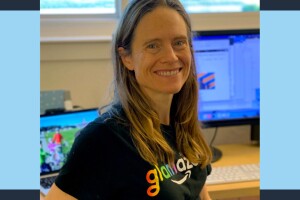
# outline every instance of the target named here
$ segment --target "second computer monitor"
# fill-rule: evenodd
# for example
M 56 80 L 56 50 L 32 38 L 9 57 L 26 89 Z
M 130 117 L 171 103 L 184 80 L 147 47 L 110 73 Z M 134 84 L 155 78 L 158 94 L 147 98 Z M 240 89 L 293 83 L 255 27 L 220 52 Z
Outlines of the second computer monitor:
M 259 122 L 260 110 L 260 37 L 258 28 L 249 30 L 234 30 L 212 31 L 194 31 L 193 42 L 194 53 L 196 65 L 197 75 L 200 91 L 198 106 L 199 107 L 198 114 L 199 119 L 205 126 L 214 127 L 218 126 L 242 124 L 250 124 Z

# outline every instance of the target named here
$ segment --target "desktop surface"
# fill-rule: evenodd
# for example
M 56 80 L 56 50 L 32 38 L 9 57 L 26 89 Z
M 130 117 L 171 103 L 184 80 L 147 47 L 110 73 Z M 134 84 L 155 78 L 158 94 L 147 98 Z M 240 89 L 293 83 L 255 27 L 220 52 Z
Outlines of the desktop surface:
M 260 162 L 260 150 L 259 146 L 255 145 L 247 144 L 227 144 L 225 145 L 221 145 L 217 146 L 223 153 L 223 157 L 217 161 L 212 164 L 212 168 L 222 166 L 249 164 L 255 163 L 256 164 Z M 260 181 L 250 181 L 246 182 L 241 182 L 221 184 L 207 185 L 207 189 L 212 199 L 219 199 L 234 198 L 254 196 L 259 196 L 260 192 Z

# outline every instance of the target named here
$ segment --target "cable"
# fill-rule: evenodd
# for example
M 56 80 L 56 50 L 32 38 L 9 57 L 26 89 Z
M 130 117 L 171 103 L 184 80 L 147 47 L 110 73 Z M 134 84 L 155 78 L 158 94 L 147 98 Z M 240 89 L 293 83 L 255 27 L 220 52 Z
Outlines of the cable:
M 212 147 L 212 145 L 216 137 L 217 133 L 218 127 L 216 127 L 214 133 L 214 134 L 210 142 L 209 146 Z
M 219 160 L 222 156 L 222 152 L 217 148 L 212 145 L 216 137 L 218 129 L 218 127 L 216 127 L 215 130 L 213 137 L 211 140 L 209 145 L 213 156 L 212 159 L 211 163 L 212 162 L 215 162 Z

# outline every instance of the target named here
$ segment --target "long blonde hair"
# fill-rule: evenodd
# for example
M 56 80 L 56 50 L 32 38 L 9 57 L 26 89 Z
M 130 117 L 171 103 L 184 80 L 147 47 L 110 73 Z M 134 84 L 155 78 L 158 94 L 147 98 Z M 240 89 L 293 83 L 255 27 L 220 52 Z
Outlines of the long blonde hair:
M 158 164 L 158 162 L 166 162 L 170 164 L 174 164 L 175 156 L 174 151 L 169 145 L 163 136 L 160 127 L 160 122 L 157 114 L 151 106 L 150 100 L 141 90 L 136 80 L 134 73 L 126 68 L 123 64 L 118 51 L 118 47 L 123 47 L 129 55 L 131 52 L 131 42 L 133 39 L 136 26 L 144 15 L 152 11 L 159 6 L 166 6 L 177 11 L 182 17 L 186 23 L 191 50 L 192 60 L 190 73 L 187 80 L 183 86 L 180 92 L 174 95 L 171 107 L 171 123 L 174 127 L 176 132 L 176 139 L 177 149 L 193 163 L 198 163 L 203 167 L 210 163 L 211 159 L 211 153 L 209 148 L 202 135 L 197 115 L 198 87 L 197 82 L 195 65 L 191 40 L 191 24 L 188 15 L 181 4 L 178 0 L 134 0 L 129 3 L 124 12 L 113 38 L 113 44 L 112 51 L 114 71 L 114 78 L 115 92 L 112 104 L 121 104 L 128 119 L 130 126 L 130 133 L 138 151 L 142 158 L 152 164 Z

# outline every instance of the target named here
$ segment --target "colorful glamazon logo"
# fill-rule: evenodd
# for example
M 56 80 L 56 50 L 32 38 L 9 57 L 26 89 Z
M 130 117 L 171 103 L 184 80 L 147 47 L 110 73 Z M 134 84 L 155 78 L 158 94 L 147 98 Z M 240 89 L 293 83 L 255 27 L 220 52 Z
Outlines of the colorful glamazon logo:
M 151 197 L 155 196 L 159 193 L 160 189 L 160 185 L 159 183 L 167 179 L 171 179 L 172 182 L 178 184 L 183 184 L 191 175 L 191 170 L 193 167 L 198 165 L 199 164 L 191 163 L 188 159 L 184 157 L 179 159 L 178 159 L 176 163 L 173 167 L 169 166 L 168 164 L 162 165 L 159 167 L 155 165 L 155 168 L 150 170 L 146 173 L 146 179 L 149 184 L 152 184 L 148 187 L 147 191 L 147 195 Z M 178 180 L 173 180 L 173 176 L 180 172 L 185 174 L 185 175 L 182 179 Z

